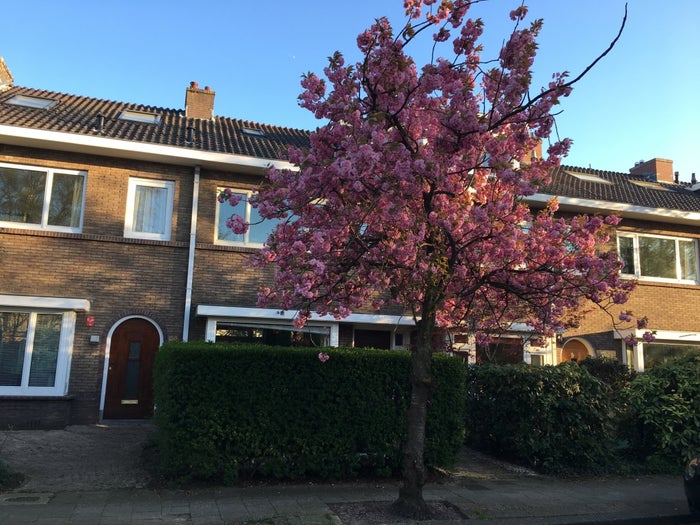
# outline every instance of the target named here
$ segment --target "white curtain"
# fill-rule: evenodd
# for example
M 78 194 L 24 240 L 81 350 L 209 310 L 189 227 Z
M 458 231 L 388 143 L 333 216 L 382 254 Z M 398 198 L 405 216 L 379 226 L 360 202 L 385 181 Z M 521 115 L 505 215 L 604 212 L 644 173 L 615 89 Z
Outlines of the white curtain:
M 135 191 L 134 214 L 132 227 L 134 232 L 165 234 L 165 222 L 167 199 L 167 192 L 166 188 L 137 185 Z

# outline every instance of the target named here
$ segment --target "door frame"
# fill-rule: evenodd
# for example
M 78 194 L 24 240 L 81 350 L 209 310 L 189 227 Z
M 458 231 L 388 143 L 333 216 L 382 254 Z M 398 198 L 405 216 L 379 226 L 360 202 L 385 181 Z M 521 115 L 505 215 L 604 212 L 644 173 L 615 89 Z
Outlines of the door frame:
M 159 348 L 163 345 L 164 339 L 163 331 L 157 322 L 151 318 L 143 315 L 130 315 L 120 319 L 112 325 L 107 335 L 105 349 L 105 355 L 104 359 L 102 380 L 99 407 L 99 421 L 102 422 L 103 418 L 106 395 L 107 380 L 109 365 L 110 353 L 112 337 L 116 329 L 124 322 L 133 319 L 140 319 L 148 322 L 157 330 L 159 338 Z

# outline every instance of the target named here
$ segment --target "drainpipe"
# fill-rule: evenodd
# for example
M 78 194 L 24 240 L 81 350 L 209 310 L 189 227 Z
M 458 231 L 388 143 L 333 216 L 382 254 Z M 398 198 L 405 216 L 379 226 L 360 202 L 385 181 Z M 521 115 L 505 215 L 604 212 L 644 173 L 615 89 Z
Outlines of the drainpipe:
M 197 223 L 198 209 L 198 201 L 200 181 L 200 166 L 195 166 L 194 174 L 191 221 L 191 229 L 190 233 L 187 272 L 186 290 L 184 310 L 184 319 L 183 324 L 182 341 L 187 342 L 189 337 L 189 329 L 192 301 L 193 278 Z

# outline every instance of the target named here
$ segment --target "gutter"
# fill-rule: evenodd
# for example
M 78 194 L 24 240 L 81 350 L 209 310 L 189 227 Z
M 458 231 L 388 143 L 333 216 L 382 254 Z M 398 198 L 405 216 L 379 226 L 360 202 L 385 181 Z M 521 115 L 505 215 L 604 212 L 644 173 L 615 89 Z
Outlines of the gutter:
M 193 281 L 196 240 L 199 192 L 200 184 L 200 166 L 195 166 L 194 171 L 193 191 L 191 217 L 191 222 L 188 252 L 188 256 L 185 299 L 182 338 L 182 342 L 187 342 L 189 337 L 189 328 L 191 312 Z
M 217 153 L 166 145 L 153 144 L 71 133 L 49 131 L 4 125 L 0 125 L 0 142 L 12 145 L 34 147 L 55 150 L 158 162 L 183 166 L 198 166 L 216 169 L 229 170 L 234 169 L 240 173 L 259 174 L 272 166 L 278 169 L 297 169 L 292 163 L 277 159 L 267 159 L 243 155 L 224 153 Z
M 580 212 L 589 214 L 593 212 L 619 215 L 625 218 L 648 220 L 673 224 L 700 225 L 700 212 L 676 210 L 665 208 L 656 208 L 634 205 L 625 203 L 576 198 L 537 193 L 524 199 L 524 203 L 545 205 L 550 200 L 556 197 L 561 211 Z

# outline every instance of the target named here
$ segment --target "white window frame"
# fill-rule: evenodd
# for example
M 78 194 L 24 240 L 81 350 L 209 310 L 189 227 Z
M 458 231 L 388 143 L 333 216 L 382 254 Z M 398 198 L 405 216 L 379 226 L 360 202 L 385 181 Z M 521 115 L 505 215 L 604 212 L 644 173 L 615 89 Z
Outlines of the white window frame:
M 168 241 L 171 239 L 172 227 L 174 192 L 174 181 L 169 181 L 134 177 L 130 177 L 128 184 L 127 198 L 124 231 L 124 237 L 129 238 Z M 165 189 L 167 193 L 163 233 L 151 232 L 143 232 L 135 230 L 133 225 L 135 207 L 136 191 L 138 186 L 144 186 Z
M 635 273 L 631 273 L 620 270 L 623 277 L 635 278 L 641 281 L 658 282 L 664 282 L 686 284 L 698 284 L 698 280 L 684 279 L 678 278 L 681 274 L 681 265 L 679 245 L 679 241 L 692 242 L 695 249 L 695 255 L 696 263 L 700 274 L 700 254 L 698 251 L 698 243 L 697 239 L 686 237 L 679 237 L 649 234 L 629 232 L 617 232 L 617 244 L 618 254 L 621 253 L 620 246 L 620 238 L 629 238 L 633 239 L 633 252 Z M 641 275 L 641 263 L 639 245 L 639 237 L 664 239 L 675 241 L 675 257 L 676 255 L 675 268 L 676 278 L 667 278 Z
M 123 120 L 141 123 L 159 125 L 161 120 L 159 115 L 154 113 L 142 112 L 131 110 L 123 110 L 118 119 Z
M 44 191 L 44 200 L 42 210 L 40 223 L 28 223 L 0 220 L 0 227 L 5 227 L 19 229 L 53 231 L 71 233 L 81 233 L 83 226 L 87 180 L 87 172 L 81 170 L 57 169 L 40 166 L 24 165 L 0 162 L 0 167 L 22 170 L 35 171 L 46 173 L 46 181 Z M 50 207 L 53 185 L 54 174 L 62 174 L 82 177 L 83 181 L 78 226 L 68 226 L 52 225 L 48 224 Z
M 243 236 L 244 241 L 239 241 L 223 239 L 219 239 L 219 224 L 222 205 L 217 199 L 216 204 L 214 239 L 214 244 L 221 245 L 235 246 L 255 248 L 262 248 L 264 243 L 248 241 L 251 229 L 250 226 Z M 252 207 L 249 201 L 251 196 L 255 193 L 253 190 L 236 188 L 230 188 L 232 193 L 245 195 L 246 201 L 245 215 L 244 220 L 250 225 L 251 213 Z M 227 188 L 219 187 L 217 190 L 217 196 Z M 251 225 L 254 227 L 258 224 Z
M 8 104 L 20 106 L 36 109 L 48 109 L 57 103 L 57 100 L 27 95 L 16 95 L 4 102 Z
M 71 361 L 76 321 L 76 311 L 64 311 L 52 309 L 40 310 L 0 306 L 0 311 L 7 312 L 25 313 L 30 315 L 27 335 L 21 386 L 0 386 L 0 395 L 7 396 L 66 396 L 68 389 L 70 365 Z M 54 386 L 52 387 L 44 387 L 28 386 L 33 349 L 34 331 L 38 314 L 62 314 L 62 319 Z

